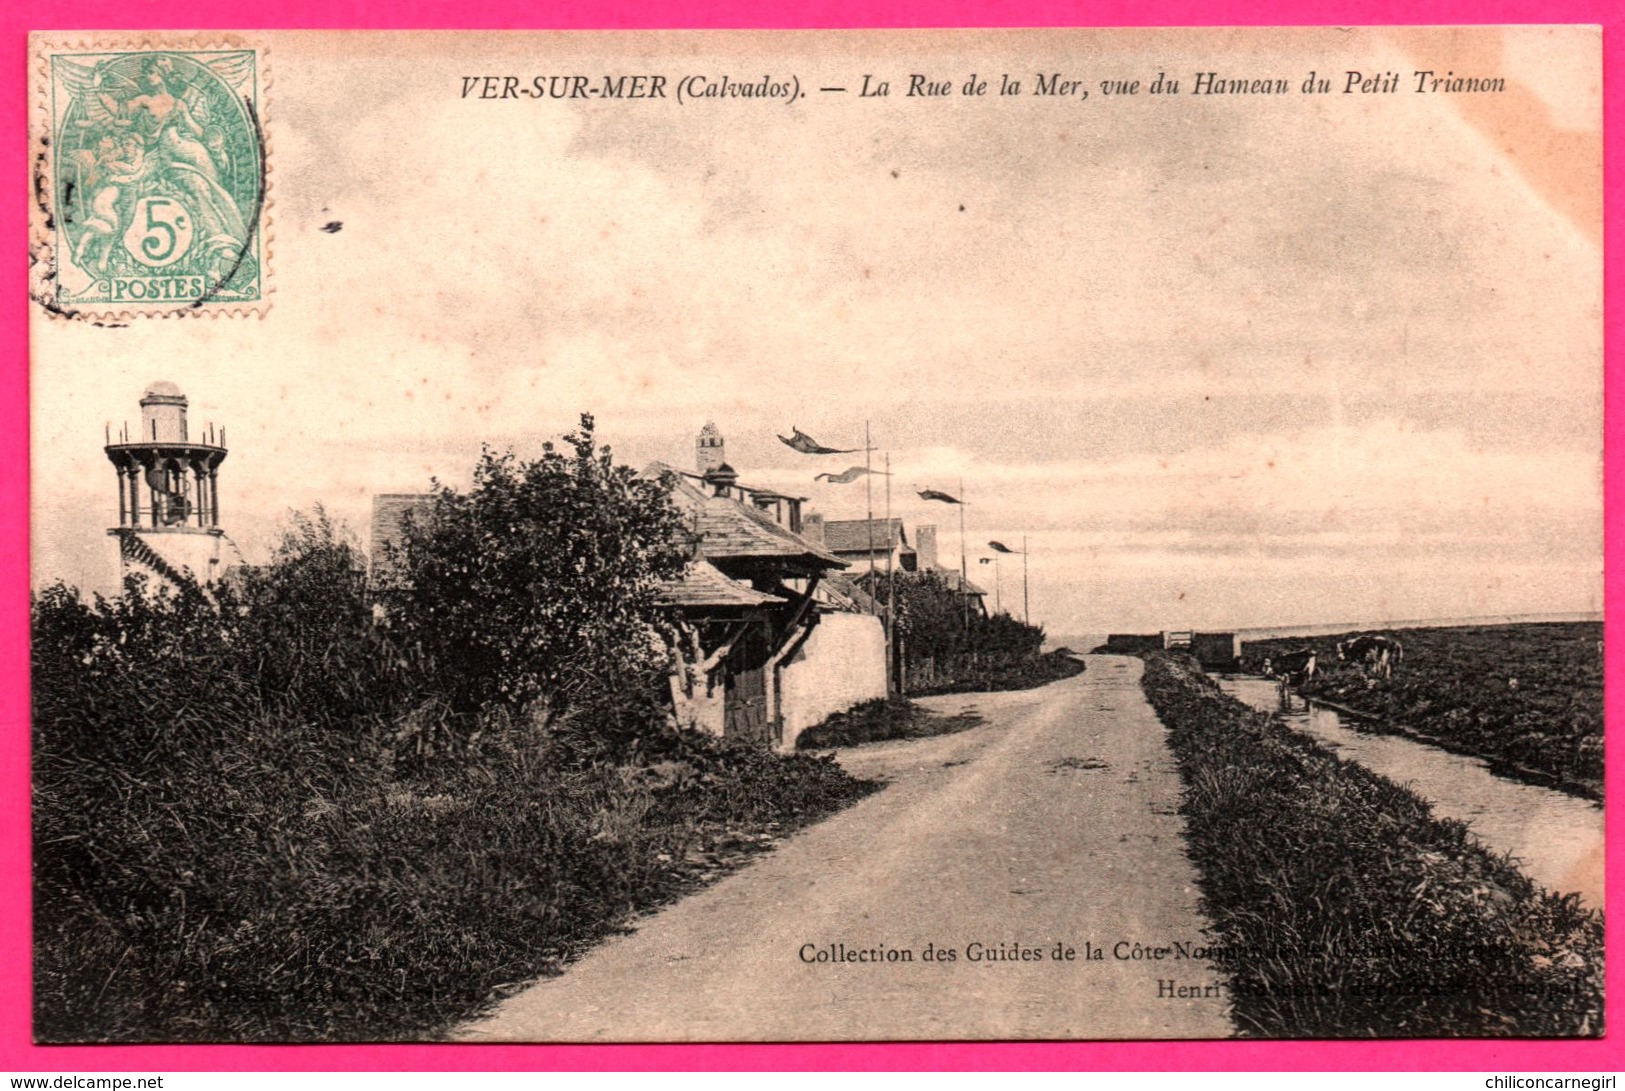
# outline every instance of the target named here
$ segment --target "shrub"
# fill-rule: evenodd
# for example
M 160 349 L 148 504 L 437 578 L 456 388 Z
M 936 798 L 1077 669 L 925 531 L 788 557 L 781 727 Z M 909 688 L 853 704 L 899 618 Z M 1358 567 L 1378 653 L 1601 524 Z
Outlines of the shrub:
M 663 622 L 655 602 L 659 584 L 680 574 L 690 554 L 684 526 L 664 483 L 641 478 L 595 444 L 592 416 L 582 415 L 580 430 L 566 437 L 564 452 L 547 443 L 540 459 L 523 462 L 510 453 L 483 452 L 467 494 L 436 483 L 431 504 L 408 517 L 398 560 L 405 584 L 391 596 L 391 626 L 401 641 L 421 650 L 437 690 L 460 713 L 475 713 L 498 704 L 512 714 L 555 718 L 579 711 L 604 733 L 632 736 L 665 719 L 659 684 L 664 675 Z
M 473 1013 L 500 986 L 551 971 L 642 912 L 735 864 L 782 833 L 821 818 L 874 789 L 824 759 L 779 756 L 664 730 L 644 730 L 613 754 L 595 742 L 587 707 L 572 708 L 584 729 L 570 732 L 492 701 L 480 713 L 455 712 L 414 657 L 373 626 L 354 544 L 321 513 L 296 520 L 269 564 L 209 593 L 132 584 L 122 597 L 85 602 L 61 584 L 43 589 L 33 600 L 35 1036 L 43 1041 L 307 1041 L 423 1038 Z M 622 716 L 642 715 L 635 697 Z
M 334 539 L 321 513 L 288 532 L 267 569 L 205 596 L 195 588 L 149 588 L 137 577 L 120 597 L 85 602 L 60 584 L 43 590 L 33 602 L 34 760 L 37 1033 L 42 1037 L 71 1036 L 97 1025 L 116 1035 L 136 1027 L 188 1036 L 188 1014 L 235 975 L 225 952 L 248 950 L 261 932 L 286 959 L 290 933 L 264 924 L 286 909 L 294 878 L 309 871 L 312 847 L 297 836 L 309 809 L 370 794 L 389 765 L 391 721 L 412 700 L 402 670 L 377 648 L 365 622 L 352 548 Z
M 894 697 L 871 700 L 830 716 L 826 720 L 803 731 L 796 738 L 797 750 L 828 749 L 888 740 L 918 738 L 956 733 L 978 726 L 985 721 L 979 714 L 968 712 L 951 716 L 930 711 L 911 701 Z
M 909 692 L 920 694 L 1027 688 L 1080 673 L 1085 667 L 1069 654 L 1040 657 L 1045 634 L 1042 627 L 1019 621 L 1005 611 L 986 616 L 975 603 L 967 611 L 965 597 L 955 591 L 942 571 L 930 570 L 859 576 L 857 581 L 883 604 L 894 599 L 895 624 Z

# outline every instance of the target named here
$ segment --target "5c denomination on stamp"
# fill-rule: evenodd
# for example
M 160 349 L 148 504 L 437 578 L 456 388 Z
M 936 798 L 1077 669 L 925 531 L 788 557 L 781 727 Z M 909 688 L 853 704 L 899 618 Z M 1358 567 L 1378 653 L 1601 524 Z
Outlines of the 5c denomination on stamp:
M 33 289 L 36 301 L 55 315 L 92 318 L 253 311 L 267 298 L 266 218 L 268 179 L 263 123 L 264 58 L 262 51 L 231 41 L 61 45 L 36 39 Z

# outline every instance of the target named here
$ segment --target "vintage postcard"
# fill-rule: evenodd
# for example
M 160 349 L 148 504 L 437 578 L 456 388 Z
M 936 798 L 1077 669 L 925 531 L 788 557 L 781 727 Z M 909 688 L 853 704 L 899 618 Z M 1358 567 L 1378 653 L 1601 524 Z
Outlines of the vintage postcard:
M 600 1042 L 1592 1037 L 1604 1034 L 1601 33 L 1594 26 L 812 32 L 303 32 L 39 34 L 30 43 L 34 1024 L 37 1042 Z

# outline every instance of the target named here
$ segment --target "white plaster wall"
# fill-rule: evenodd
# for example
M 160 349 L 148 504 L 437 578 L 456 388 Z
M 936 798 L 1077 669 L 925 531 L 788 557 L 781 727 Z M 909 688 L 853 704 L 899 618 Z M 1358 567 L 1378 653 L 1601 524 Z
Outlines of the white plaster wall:
M 679 726 L 684 729 L 706 733 L 720 738 L 725 735 L 725 703 L 723 686 L 719 680 L 710 696 L 706 696 L 706 687 L 703 681 L 696 683 L 694 697 L 683 697 L 680 684 L 672 683 L 675 708 Z
M 189 570 L 201 583 L 210 583 L 221 576 L 223 569 L 221 558 L 221 536 L 210 533 L 156 529 L 144 529 L 137 535 L 160 556 L 178 571 Z M 128 563 L 135 563 L 136 568 L 151 577 L 157 576 L 143 564 L 125 561 L 120 553 L 116 537 L 110 536 L 111 547 L 120 564 L 120 581 Z
M 885 643 L 883 625 L 878 617 L 857 614 L 833 613 L 824 615 L 795 657 L 781 667 L 780 677 L 783 726 L 782 748 L 793 749 L 798 734 L 833 714 L 863 702 L 886 695 Z

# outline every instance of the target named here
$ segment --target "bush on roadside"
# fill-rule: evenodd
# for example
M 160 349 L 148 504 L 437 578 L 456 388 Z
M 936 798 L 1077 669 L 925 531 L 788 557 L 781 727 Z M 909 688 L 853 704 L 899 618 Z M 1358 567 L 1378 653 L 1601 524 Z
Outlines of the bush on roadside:
M 208 592 L 132 586 L 124 596 L 85 602 L 63 585 L 44 588 L 33 600 L 35 1033 L 40 1041 L 309 1041 L 425 1038 L 473 1013 L 498 987 L 551 971 L 643 911 L 734 865 L 741 856 L 872 791 L 825 759 L 780 756 L 672 731 L 633 691 L 619 710 L 604 692 L 551 716 L 493 699 L 472 713 L 439 691 L 417 648 L 373 626 L 356 547 L 320 513 L 296 522 L 267 566 Z M 597 716 L 639 726 L 614 748 L 599 744 Z
M 1084 662 L 1066 649 L 1046 653 L 978 658 L 960 663 L 951 669 L 949 680 L 929 684 L 913 691 L 918 696 L 956 693 L 1009 691 L 1035 688 L 1083 673 L 1086 668 Z
M 197 1037 L 196 1012 L 229 987 L 253 987 L 298 946 L 299 932 L 270 924 L 290 912 L 289 893 L 321 849 L 299 835 L 310 811 L 375 792 L 390 762 L 393 719 L 409 707 L 413 694 L 399 663 L 378 648 L 360 614 L 353 552 L 319 516 L 290 530 L 268 568 L 205 596 L 195 588 L 149 588 L 137 577 L 120 597 L 86 603 L 60 584 L 43 590 L 33 602 L 33 716 L 37 1034 L 42 1038 Z M 230 955 L 253 947 L 260 928 L 268 928 L 277 957 L 241 983 L 230 970 Z
M 911 701 L 900 698 L 878 698 L 831 715 L 826 720 L 803 731 L 796 739 L 797 750 L 828 749 L 881 741 L 918 738 L 956 733 L 978 726 L 985 720 L 973 711 L 950 715 L 930 711 Z
M 1068 653 L 1040 655 L 1045 636 L 1042 627 L 1022 622 L 1004 611 L 985 615 L 980 604 L 955 591 L 954 575 L 933 569 L 861 576 L 856 581 L 883 604 L 895 600 L 893 610 L 908 692 L 916 695 L 1030 688 L 1082 672 L 1084 665 Z
M 563 451 L 545 443 L 540 459 L 522 461 L 509 452 L 483 451 L 466 493 L 436 482 L 430 504 L 406 516 L 403 543 L 393 560 L 402 577 L 388 598 L 390 628 L 399 644 L 420 649 L 435 690 L 456 713 L 471 714 L 499 705 L 511 715 L 562 718 L 575 711 L 597 737 L 613 744 L 628 742 L 665 718 L 666 630 L 656 599 L 661 584 L 681 574 L 692 550 L 682 518 L 671 502 L 667 483 L 641 477 L 596 444 L 593 417 L 583 414 L 579 429 L 565 437 Z

